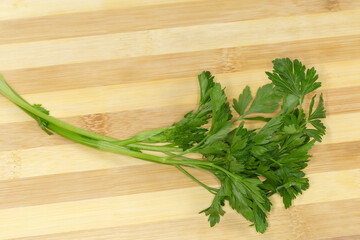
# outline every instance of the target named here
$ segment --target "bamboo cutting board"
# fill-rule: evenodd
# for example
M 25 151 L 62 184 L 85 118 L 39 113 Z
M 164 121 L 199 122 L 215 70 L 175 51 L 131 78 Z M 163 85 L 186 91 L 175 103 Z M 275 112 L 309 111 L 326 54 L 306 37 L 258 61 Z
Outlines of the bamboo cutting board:
M 297 199 L 294 206 L 285 211 L 279 198 L 274 197 L 267 232 L 261 236 L 239 215 L 230 210 L 215 228 L 210 228 L 205 216 L 196 214 L 210 204 L 212 196 L 172 167 L 152 164 L 128 157 L 102 152 L 73 143 L 58 136 L 48 136 L 24 113 L 4 98 L 0 96 L 0 239 L 25 240 L 101 240 L 136 239 L 146 240 L 219 239 L 249 240 L 254 239 L 275 240 L 296 239 L 360 239 L 360 1 L 348 0 L 276 1 L 252 0 L 128 0 L 0 0 L 0 71 L 11 85 L 31 103 L 43 103 L 52 115 L 88 130 L 124 139 L 142 130 L 167 126 L 178 120 L 196 105 L 198 98 L 197 74 L 204 70 L 210 70 L 223 85 L 230 96 L 235 98 L 247 84 L 253 89 L 268 82 L 264 71 L 272 70 L 271 60 L 278 57 L 299 58 L 306 66 L 315 66 L 320 76 L 328 115 L 326 122 L 328 132 L 322 144 L 318 144 L 312 151 L 313 157 L 306 171 L 310 179 L 310 189 Z M 199 171 L 199 178 L 210 184 L 216 184 L 213 178 Z

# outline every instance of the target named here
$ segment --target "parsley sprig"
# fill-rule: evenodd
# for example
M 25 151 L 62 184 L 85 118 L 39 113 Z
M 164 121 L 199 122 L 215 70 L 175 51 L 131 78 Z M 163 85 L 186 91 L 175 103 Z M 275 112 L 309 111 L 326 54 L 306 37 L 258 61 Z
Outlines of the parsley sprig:
M 320 87 L 321 83 L 317 82 L 318 76 L 314 68 L 308 69 L 299 61 L 286 58 L 273 60 L 273 73 L 266 72 L 271 82 L 259 88 L 253 98 L 249 86 L 245 87 L 237 99 L 233 99 L 232 107 L 236 113 L 234 117 L 224 90 L 219 83 L 214 82 L 214 78 L 209 71 L 202 72 L 198 77 L 200 88 L 200 99 L 197 109 L 187 113 L 182 120 L 167 127 L 141 132 L 128 139 L 121 140 L 97 134 L 78 128 L 49 115 L 49 111 L 40 104 L 30 104 L 13 90 L 0 75 L 0 92 L 38 122 L 39 126 L 48 134 L 58 134 L 68 139 L 97 149 L 126 155 L 152 162 L 174 166 L 215 196 L 209 207 L 199 212 L 207 215 L 211 226 L 217 224 L 225 213 L 223 208 L 226 203 L 254 225 L 257 231 L 263 233 L 268 226 L 267 217 L 271 207 L 269 196 L 277 194 L 282 197 L 285 208 L 290 207 L 293 199 L 309 187 L 309 182 L 303 171 L 310 157 L 309 151 L 316 141 L 321 142 L 325 127 L 321 120 L 326 117 L 322 94 L 318 99 L 315 107 L 316 95 L 313 96 L 308 110 L 304 110 L 303 105 L 304 97 Z M 212 187 L 203 183 L 185 169 L 186 167 L 204 170 L 214 175 L 219 181 L 218 187 Z M 253 120 L 265 122 L 261 129 L 247 129 L 244 122 Z M 189 157 L 190 152 L 200 154 L 202 158 Z M 268 117 L 271 112 L 273 117 Z

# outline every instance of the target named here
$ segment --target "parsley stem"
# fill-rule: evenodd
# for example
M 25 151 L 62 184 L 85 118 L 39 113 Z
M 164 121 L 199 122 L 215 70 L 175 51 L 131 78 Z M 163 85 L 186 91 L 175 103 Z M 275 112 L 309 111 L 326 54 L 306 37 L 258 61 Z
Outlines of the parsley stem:
M 195 160 L 187 157 L 181 156 L 176 157 L 181 160 Z M 170 152 L 164 151 L 163 153 L 170 156 L 174 155 L 176 155 Z
M 270 160 L 277 164 L 282 168 L 283 167 L 282 164 L 272 158 L 270 158 Z
M 206 189 L 210 192 L 210 193 L 215 194 L 218 192 L 218 189 L 210 187 L 200 181 L 195 177 L 183 168 L 180 166 L 179 165 L 175 165 L 176 168 L 178 169 L 193 180 Z
M 24 111 L 29 115 L 35 119 L 38 117 L 45 120 L 50 123 L 52 123 L 62 128 L 82 135 L 93 139 L 106 141 L 113 142 L 120 146 L 125 146 L 131 144 L 135 144 L 139 140 L 135 137 L 141 133 L 139 133 L 135 136 L 131 138 L 123 140 L 120 140 L 98 134 L 76 127 L 58 119 L 48 115 L 42 112 L 35 108 L 23 98 L 13 89 L 8 85 L 0 74 L 0 92 L 4 95 L 10 100 L 17 105 Z M 154 152 L 156 147 L 149 146 L 143 145 L 145 146 L 136 146 L 141 149 L 146 150 L 154 149 Z M 176 152 L 182 151 L 179 149 L 171 148 L 165 148 L 162 150 L 171 151 L 178 151 Z M 157 130 L 166 130 L 170 127 L 165 127 L 167 128 L 161 128 Z
M 182 152 L 182 149 L 175 147 L 166 146 L 158 145 L 150 145 L 134 143 L 126 146 L 131 147 L 137 148 L 143 150 L 154 151 L 163 152 L 167 151 L 168 152 Z
M 75 132 L 82 135 L 95 139 L 109 141 L 116 141 L 116 139 L 91 132 L 76 127 L 72 125 L 53 117 L 46 114 L 40 111 L 32 106 L 15 92 L 4 80 L 0 75 L 0 92 L 15 104 L 33 114 L 45 120 L 50 123 L 52 123 L 59 126 L 64 129 Z
M 158 163 L 172 165 L 172 163 L 165 161 L 163 157 L 153 155 L 135 151 L 130 150 L 124 147 L 119 146 L 114 144 L 110 142 L 99 140 L 92 139 L 64 129 L 54 124 L 48 123 L 48 128 L 54 132 L 66 138 L 79 143 L 101 150 L 115 153 L 119 153 L 125 155 L 130 156 L 144 160 Z

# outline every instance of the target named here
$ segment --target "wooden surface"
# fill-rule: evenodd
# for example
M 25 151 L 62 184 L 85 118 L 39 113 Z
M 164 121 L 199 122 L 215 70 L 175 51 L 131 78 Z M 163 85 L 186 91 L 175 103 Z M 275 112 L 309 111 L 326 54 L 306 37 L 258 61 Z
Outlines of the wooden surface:
M 360 1 L 354 0 L 271 1 L 259 0 L 76 0 L 0 0 L 0 71 L 14 88 L 32 103 L 42 103 L 55 116 L 88 130 L 120 138 L 129 137 L 141 130 L 170 125 L 195 106 L 199 96 L 196 75 L 203 70 L 210 70 L 227 89 L 228 94 L 235 98 L 246 84 L 254 88 L 268 82 L 264 71 L 271 70 L 271 60 L 278 57 L 299 58 L 306 66 L 315 66 L 319 73 L 328 114 L 326 121 L 328 132 L 323 143 L 314 147 L 312 160 L 307 170 L 311 186 L 288 211 L 284 209 L 279 198 L 272 198 L 274 205 L 269 218 L 269 228 L 264 235 L 257 234 L 240 215 L 230 210 L 215 228 L 210 228 L 205 217 L 196 213 L 208 206 L 211 200 L 210 194 L 172 167 L 146 163 L 140 160 L 98 151 L 68 141 L 58 136 L 48 136 L 20 110 L 4 98 L 0 96 L 0 239 L 33 240 L 103 240 L 136 239 L 145 240 L 220 239 L 249 240 L 360 239 Z M 217 184 L 211 176 L 198 172 L 200 178 L 210 184 Z

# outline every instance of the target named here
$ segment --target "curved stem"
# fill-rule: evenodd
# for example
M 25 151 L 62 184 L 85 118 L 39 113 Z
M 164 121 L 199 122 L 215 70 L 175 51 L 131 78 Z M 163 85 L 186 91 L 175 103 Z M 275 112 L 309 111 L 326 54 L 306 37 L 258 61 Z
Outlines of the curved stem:
M 121 140 L 114 138 L 105 136 L 88 131 L 74 126 L 70 124 L 48 115 L 42 112 L 35 108 L 28 102 L 23 98 L 13 89 L 6 82 L 0 74 L 0 92 L 29 115 L 35 119 L 38 117 L 47 121 L 48 122 L 67 130 L 96 140 L 100 140 L 112 142 L 116 142 L 116 144 L 120 146 L 124 146 L 135 143 L 139 141 L 136 137 L 148 131 L 141 132 L 131 138 L 127 139 Z M 165 130 L 170 127 L 154 129 L 150 131 L 158 131 L 158 133 Z
M 118 139 L 116 139 L 91 132 L 85 130 L 74 126 L 65 122 L 48 115 L 42 112 L 35 108 L 26 101 L 21 97 L 6 83 L 2 77 L 0 77 L 0 92 L 15 104 L 33 114 L 45 120 L 50 123 L 52 123 L 59 126 L 64 129 L 95 139 L 102 140 L 111 141 L 115 141 Z
M 218 192 L 218 189 L 210 187 L 200 181 L 195 177 L 191 174 L 185 170 L 185 169 L 178 165 L 176 165 L 174 166 L 178 169 L 193 180 L 206 189 L 207 189 L 210 193 L 215 194 Z

